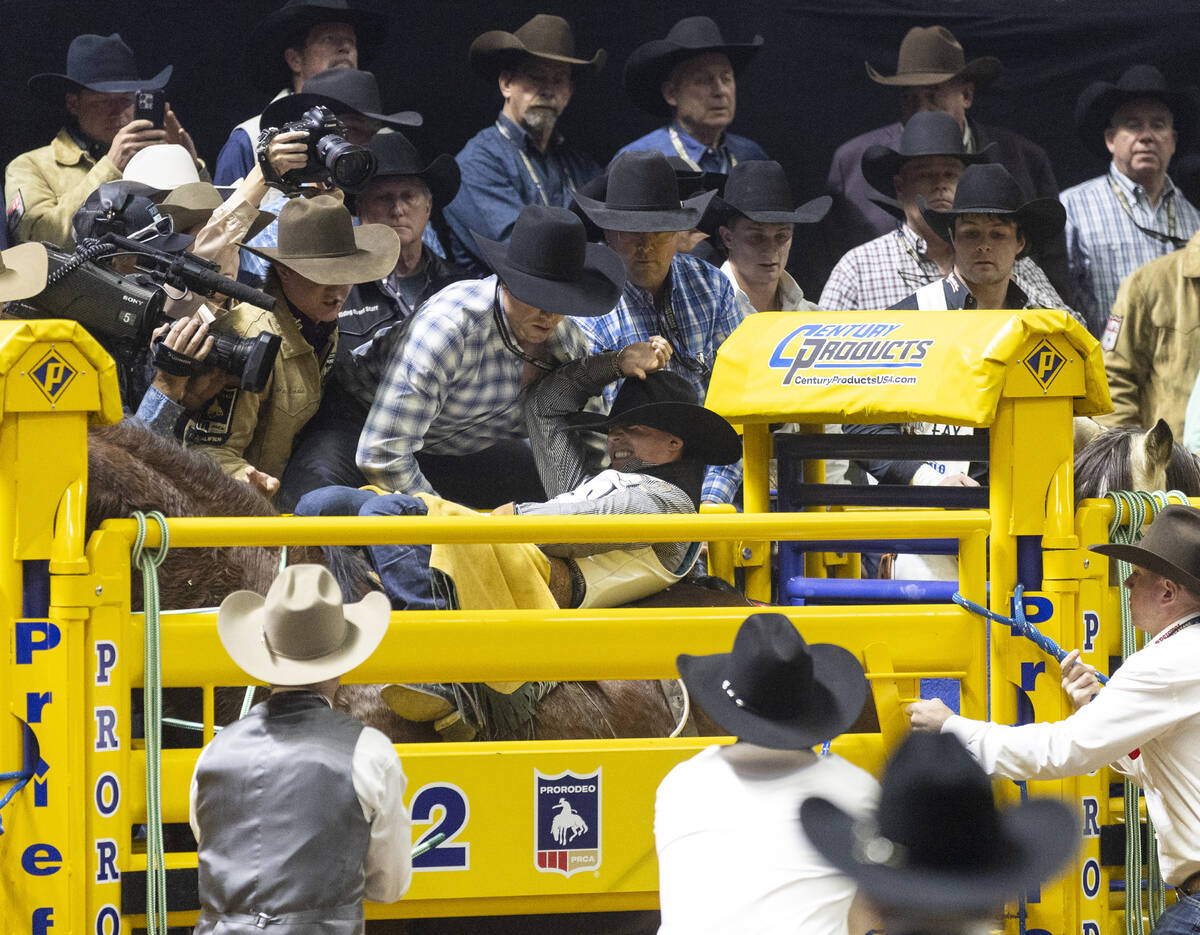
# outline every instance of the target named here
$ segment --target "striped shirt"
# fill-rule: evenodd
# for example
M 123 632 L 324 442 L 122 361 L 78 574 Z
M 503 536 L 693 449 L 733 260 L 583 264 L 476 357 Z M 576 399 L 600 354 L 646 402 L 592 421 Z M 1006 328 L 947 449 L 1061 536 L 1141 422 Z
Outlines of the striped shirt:
M 357 464 L 371 483 L 403 493 L 434 492 L 414 459 L 417 450 L 442 455 L 460 455 L 481 451 L 503 440 L 526 437 L 526 428 L 519 401 L 526 362 L 506 347 L 493 317 L 498 301 L 498 279 L 494 277 L 453 283 L 429 299 L 406 324 L 382 333 L 367 351 L 364 364 L 383 367 L 378 389 L 358 444 Z M 549 362 L 561 363 L 584 355 L 588 347 L 575 319 L 566 318 L 544 345 L 543 354 Z
M 1176 249 L 1169 236 L 1186 241 L 1200 228 L 1200 213 L 1167 178 L 1157 209 L 1153 208 L 1144 188 L 1110 165 L 1108 173 L 1063 191 L 1060 197 L 1067 214 L 1066 237 L 1070 270 L 1077 303 L 1092 334 L 1099 337 L 1108 319 L 1121 281 L 1137 268 Z M 1157 237 L 1138 229 L 1139 225 L 1169 237 Z M 1114 185 L 1124 198 L 1124 206 L 1113 190 Z
M 937 264 L 926 256 L 926 242 L 905 223 L 900 228 L 850 250 L 836 264 L 823 290 L 819 304 L 820 310 L 888 310 L 924 285 L 944 278 Z M 1030 300 L 1031 306 L 1065 310 L 1082 322 L 1081 317 L 1064 302 L 1039 266 L 1029 257 L 1016 260 L 1013 269 L 1013 278 Z
M 672 344 L 673 355 L 667 368 L 688 379 L 696 390 L 698 402 L 704 403 L 718 348 L 744 318 L 746 314 L 737 301 L 730 281 L 715 267 L 688 254 L 677 254 L 672 261 L 668 276 L 665 309 L 657 309 L 652 294 L 628 281 L 616 307 L 605 316 L 578 320 L 590 343 L 593 353 L 618 350 L 631 343 L 648 341 L 653 335 L 662 335 Z M 733 465 L 708 467 L 701 499 L 711 502 L 731 503 L 741 482 L 741 461 Z M 612 383 L 604 391 L 605 402 L 611 407 L 620 383 Z

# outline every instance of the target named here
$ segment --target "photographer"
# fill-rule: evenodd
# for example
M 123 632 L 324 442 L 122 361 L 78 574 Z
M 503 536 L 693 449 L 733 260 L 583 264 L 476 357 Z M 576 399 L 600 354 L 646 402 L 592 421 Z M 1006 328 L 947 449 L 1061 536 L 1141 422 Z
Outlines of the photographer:
M 266 387 L 257 393 L 230 387 L 218 394 L 200 418 L 193 419 L 185 430 L 185 444 L 206 449 L 229 475 L 255 485 L 267 496 L 274 495 L 297 434 L 314 414 L 321 400 L 323 381 L 334 359 L 337 317 L 353 284 L 380 279 L 394 268 L 401 248 L 395 232 L 380 223 L 354 227 L 348 210 L 330 195 L 290 200 L 281 211 L 278 248 L 252 248 L 271 263 L 264 289 L 278 300 L 271 312 L 240 302 L 220 324 L 244 338 L 270 331 L 282 336 L 282 344 Z
M 134 91 L 162 91 L 171 76 L 171 65 L 150 79 L 139 79 L 132 52 L 116 33 L 107 37 L 86 34 L 75 38 L 68 49 L 66 74 L 43 74 L 32 77 L 27 84 L 35 96 L 54 105 L 64 104 L 72 119 L 49 145 L 17 156 L 7 167 L 5 191 L 9 232 L 16 240 L 45 241 L 70 249 L 75 245 L 71 232 L 71 220 L 88 195 L 104 182 L 119 179 L 126 164 L 139 151 L 158 142 L 180 143 L 196 159 L 195 148 L 168 104 L 165 109 L 161 128 L 156 128 L 150 120 L 134 120 Z

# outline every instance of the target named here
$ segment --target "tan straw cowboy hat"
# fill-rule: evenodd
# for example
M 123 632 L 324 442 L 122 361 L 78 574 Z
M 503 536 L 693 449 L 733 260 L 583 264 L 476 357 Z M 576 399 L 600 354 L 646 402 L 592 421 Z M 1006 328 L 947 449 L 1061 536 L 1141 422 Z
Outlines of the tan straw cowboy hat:
M 338 200 L 328 194 L 309 198 L 294 198 L 285 204 L 279 216 L 278 247 L 255 247 L 242 242 L 239 246 L 275 264 L 282 265 L 317 283 L 328 285 L 356 284 L 377 280 L 387 275 L 394 268 L 400 252 L 399 238 L 391 228 L 382 224 L 367 224 L 354 227 L 350 212 Z
M 343 604 L 341 591 L 330 570 L 315 564 L 301 564 L 285 568 L 272 584 L 265 599 L 254 591 L 240 590 L 228 595 L 218 609 L 218 634 L 224 647 L 237 666 L 254 678 L 280 686 L 308 685 L 342 675 L 364 662 L 379 644 L 388 627 L 391 605 L 384 593 L 375 590 L 356 603 Z
M 37 295 L 45 289 L 48 267 L 48 257 L 46 249 L 42 244 L 31 242 L 15 246 L 0 252 L 0 302 L 17 301 Z

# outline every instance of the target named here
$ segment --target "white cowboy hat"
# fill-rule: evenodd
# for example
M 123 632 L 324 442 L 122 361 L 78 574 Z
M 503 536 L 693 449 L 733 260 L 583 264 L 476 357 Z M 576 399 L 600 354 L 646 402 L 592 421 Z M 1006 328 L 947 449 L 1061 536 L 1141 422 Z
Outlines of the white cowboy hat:
M 0 252 L 0 303 L 25 299 L 36 295 L 45 289 L 48 267 L 48 257 L 46 249 L 41 243 L 30 242 L 18 245 Z
M 218 634 L 228 654 L 239 667 L 253 677 L 272 684 L 289 686 L 313 684 L 344 674 L 364 662 L 380 643 L 389 623 L 391 605 L 384 593 L 374 590 L 357 603 L 343 605 L 340 587 L 328 569 L 311 563 L 286 567 L 272 584 L 265 599 L 254 591 L 239 590 L 226 597 L 218 610 Z
M 183 185 L 201 180 L 194 160 L 186 148 L 178 144 L 163 143 L 148 146 L 136 153 L 128 162 L 123 173 L 123 180 L 139 182 L 161 192 L 173 190 Z

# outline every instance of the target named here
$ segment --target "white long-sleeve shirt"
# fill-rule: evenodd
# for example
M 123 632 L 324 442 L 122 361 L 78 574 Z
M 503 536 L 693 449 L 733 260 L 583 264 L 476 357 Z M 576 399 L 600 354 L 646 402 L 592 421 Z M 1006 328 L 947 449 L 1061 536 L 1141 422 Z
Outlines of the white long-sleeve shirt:
M 1200 870 L 1200 624 L 1188 626 L 1163 639 L 1182 618 L 1126 660 L 1094 700 L 1063 721 L 1006 726 L 951 716 L 941 729 L 959 737 L 988 773 L 1014 779 L 1051 779 L 1083 774 L 1110 764 L 1133 778 L 1145 791 L 1148 812 L 1156 828 L 1163 878 L 1174 886 Z

